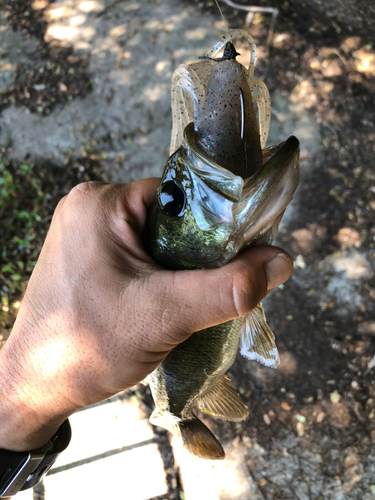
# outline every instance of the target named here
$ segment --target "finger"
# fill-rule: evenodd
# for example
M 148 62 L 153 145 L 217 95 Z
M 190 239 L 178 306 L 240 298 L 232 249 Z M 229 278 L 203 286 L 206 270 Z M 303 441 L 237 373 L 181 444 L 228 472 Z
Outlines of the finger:
M 90 182 L 82 183 L 76 186 L 71 191 L 64 201 L 73 200 L 76 198 L 89 197 L 92 202 L 96 203 L 102 208 L 105 213 L 110 213 L 119 219 L 127 223 L 141 236 L 146 219 L 148 210 L 156 196 L 156 192 L 160 179 L 156 178 L 149 178 L 126 184 L 108 184 L 100 182 Z
M 144 179 L 130 183 L 125 185 L 124 200 L 124 205 L 127 215 L 127 221 L 140 236 L 142 235 L 147 216 L 147 212 L 155 198 L 157 189 L 160 182 L 160 178 L 151 178 L 147 179 Z
M 256 246 L 246 250 L 230 263 L 221 268 L 210 270 L 182 271 L 174 272 L 167 282 L 170 306 L 163 311 L 163 320 L 170 330 L 183 337 L 187 334 L 243 316 L 252 310 L 267 294 L 271 290 L 286 281 L 290 276 L 293 270 L 293 263 L 291 257 L 284 251 L 277 247 L 267 246 Z

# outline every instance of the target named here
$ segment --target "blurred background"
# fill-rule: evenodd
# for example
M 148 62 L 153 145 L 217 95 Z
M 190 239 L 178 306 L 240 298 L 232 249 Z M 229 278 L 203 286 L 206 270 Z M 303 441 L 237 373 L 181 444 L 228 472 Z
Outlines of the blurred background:
M 276 243 L 290 252 L 296 264 L 293 277 L 264 300 L 268 321 L 275 334 L 282 362 L 276 371 L 238 357 L 228 375 L 252 412 L 248 420 L 239 424 L 204 419 L 224 444 L 232 460 L 243 471 L 225 492 L 189 493 L 188 480 L 166 433 L 160 429 L 150 431 L 162 459 L 161 472 L 164 491 L 146 496 L 131 494 L 111 498 L 210 499 L 256 498 L 273 499 L 375 499 L 375 272 L 375 6 L 371 0 L 259 0 L 257 5 L 279 9 L 273 31 L 271 12 L 254 12 L 249 29 L 257 45 L 258 60 L 254 78 L 265 81 L 271 93 L 272 119 L 268 145 L 278 144 L 294 133 L 301 141 L 301 184 L 285 216 Z M 214 1 L 150 0 L 15 0 L 0 3 L 0 343 L 6 340 L 20 304 L 21 297 L 44 240 L 56 204 L 77 183 L 88 180 L 126 182 L 149 176 L 161 176 L 168 155 L 171 128 L 170 85 L 173 69 L 204 54 L 226 29 Z M 153 402 L 147 388 L 139 386 L 121 396 L 123 402 L 141 408 L 144 419 L 151 413 Z M 220 4 L 230 28 L 244 27 L 246 20 L 245 2 L 230 8 L 223 0 Z M 236 482 L 251 481 L 253 493 L 236 488 Z M 248 56 L 246 45 L 240 46 L 243 58 Z

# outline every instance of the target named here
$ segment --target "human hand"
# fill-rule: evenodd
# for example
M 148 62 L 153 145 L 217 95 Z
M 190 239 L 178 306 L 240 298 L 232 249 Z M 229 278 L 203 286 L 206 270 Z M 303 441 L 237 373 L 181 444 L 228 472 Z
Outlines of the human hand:
M 69 415 L 84 407 L 109 397 L 141 381 L 161 362 L 174 347 L 194 332 L 247 314 L 268 292 L 288 279 L 293 268 L 291 258 L 278 248 L 267 246 L 254 247 L 246 250 L 230 263 L 220 269 L 188 271 L 168 271 L 156 264 L 145 252 L 141 239 L 148 209 L 155 195 L 158 179 L 149 179 L 128 184 L 112 185 L 92 182 L 78 185 L 58 204 L 46 240 L 30 281 L 11 335 L 0 353 L 0 447 L 17 451 L 34 449 L 46 442 Z

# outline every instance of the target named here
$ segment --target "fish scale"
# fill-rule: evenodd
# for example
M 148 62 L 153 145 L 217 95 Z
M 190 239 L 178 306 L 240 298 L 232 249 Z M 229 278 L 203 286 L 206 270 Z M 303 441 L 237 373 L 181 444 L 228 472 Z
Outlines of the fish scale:
M 163 364 L 163 376 L 166 381 L 165 385 L 167 398 L 162 402 L 158 399 L 158 406 L 165 405 L 164 409 L 182 417 L 192 417 L 192 412 L 189 404 L 192 403 L 197 392 L 202 391 L 203 394 L 209 390 L 210 386 L 220 379 L 233 363 L 238 349 L 243 322 L 242 317 L 229 322 L 197 332 L 175 348 L 172 351 Z M 205 359 L 204 367 L 206 380 L 203 388 L 201 378 L 201 359 L 197 356 L 196 352 L 203 352 Z M 184 380 L 182 388 L 180 381 Z

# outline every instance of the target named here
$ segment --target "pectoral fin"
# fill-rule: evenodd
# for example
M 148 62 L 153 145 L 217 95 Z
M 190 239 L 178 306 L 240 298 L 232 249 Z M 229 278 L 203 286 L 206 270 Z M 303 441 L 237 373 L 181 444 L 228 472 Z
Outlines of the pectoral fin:
M 224 376 L 208 393 L 198 398 L 197 404 L 200 410 L 209 415 L 231 421 L 243 421 L 248 415 L 248 409 L 241 399 L 238 393 L 226 382 Z
M 275 338 L 271 330 L 266 321 L 265 314 L 260 302 L 255 309 L 246 316 L 241 337 L 241 354 L 249 359 L 258 361 L 266 366 L 276 368 L 279 364 L 279 357 L 277 348 L 275 342 Z

